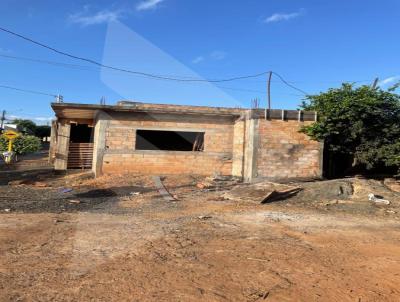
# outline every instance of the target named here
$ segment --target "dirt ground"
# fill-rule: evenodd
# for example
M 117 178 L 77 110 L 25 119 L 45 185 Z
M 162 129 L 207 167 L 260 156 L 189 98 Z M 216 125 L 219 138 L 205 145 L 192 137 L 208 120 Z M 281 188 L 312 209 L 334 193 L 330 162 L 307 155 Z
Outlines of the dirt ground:
M 400 194 L 387 189 L 380 181 L 354 179 L 326 182 L 295 183 L 304 189 L 292 198 L 260 205 L 257 197 L 245 199 L 254 188 L 230 180 L 212 181 L 198 177 L 168 176 L 162 180 L 166 188 L 176 200 L 167 202 L 159 193 L 152 178 L 127 175 L 90 179 L 80 173 L 64 176 L 56 176 L 49 171 L 37 171 L 26 174 L 0 174 L 0 301 L 364 301 L 400 301 Z M 390 200 L 391 205 L 378 205 L 368 200 L 368 194 L 372 191 Z M 246 196 L 235 195 L 227 200 L 226 193 L 236 191 Z M 18 181 L 7 186 L 9 180 Z M 22 178 L 26 184 L 17 184 Z

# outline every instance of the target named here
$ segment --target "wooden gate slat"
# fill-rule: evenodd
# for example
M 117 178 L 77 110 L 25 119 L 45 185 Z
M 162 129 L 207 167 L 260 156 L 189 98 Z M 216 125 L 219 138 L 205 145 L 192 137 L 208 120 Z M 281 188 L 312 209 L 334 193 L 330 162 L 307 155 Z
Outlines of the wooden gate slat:
M 81 168 L 83 169 L 92 167 L 93 151 L 93 143 L 70 143 L 69 149 L 68 160 L 68 169 Z

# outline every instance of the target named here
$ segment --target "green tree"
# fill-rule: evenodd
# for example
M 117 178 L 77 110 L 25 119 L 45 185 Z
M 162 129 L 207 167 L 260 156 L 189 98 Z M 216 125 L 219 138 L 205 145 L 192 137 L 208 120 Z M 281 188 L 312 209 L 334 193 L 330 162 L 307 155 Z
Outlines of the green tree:
M 42 139 L 50 136 L 51 131 L 51 127 L 46 125 L 38 125 L 40 126 L 36 126 L 35 133 L 34 132 L 35 136 L 36 136 Z
M 12 123 L 17 125 L 17 130 L 22 133 L 25 134 L 34 135 L 37 127 L 35 123 L 33 121 L 25 119 L 16 119 L 12 121 Z
M 41 148 L 41 140 L 37 137 L 29 135 L 21 135 L 14 140 L 13 145 L 13 151 L 17 153 L 18 154 L 22 154 L 33 153 L 39 151 Z M 8 140 L 2 136 L 0 138 L 0 152 L 3 152 L 8 150 Z
M 364 86 L 356 88 L 351 84 L 343 84 L 339 89 L 330 89 L 324 93 L 307 97 L 307 101 L 303 102 L 302 109 L 317 111 L 319 116 L 318 122 L 308 126 L 303 127 L 302 131 L 306 133 L 311 137 L 318 140 L 324 140 L 330 154 L 344 154 L 350 156 L 353 160 L 353 166 L 360 166 L 370 169 L 378 168 L 382 166 L 400 168 L 400 96 L 391 92 Z

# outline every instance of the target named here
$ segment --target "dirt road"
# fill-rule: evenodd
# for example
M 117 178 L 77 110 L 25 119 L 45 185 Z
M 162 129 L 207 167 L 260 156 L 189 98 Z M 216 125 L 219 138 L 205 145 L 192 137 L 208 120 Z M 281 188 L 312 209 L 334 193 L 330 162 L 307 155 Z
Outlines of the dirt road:
M 79 211 L 40 212 L 30 213 L 13 212 L 0 214 L 0 301 L 400 301 L 400 222 L 395 218 L 347 214 L 339 212 L 328 213 L 281 203 L 262 205 L 240 203 L 230 200 L 221 200 L 216 192 L 205 192 L 184 181 L 170 190 L 179 200 L 170 203 L 161 198 L 150 182 L 136 179 L 127 185 L 137 189 L 144 188 L 143 193 L 110 196 L 108 202 L 96 203 L 93 208 L 86 207 Z

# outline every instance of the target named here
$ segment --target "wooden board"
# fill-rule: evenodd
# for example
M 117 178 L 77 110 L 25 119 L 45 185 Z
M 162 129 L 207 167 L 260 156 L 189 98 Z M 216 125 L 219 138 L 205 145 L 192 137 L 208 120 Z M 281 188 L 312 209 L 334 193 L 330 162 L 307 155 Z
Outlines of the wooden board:
M 174 201 L 175 199 L 166 189 L 164 185 L 161 180 L 160 176 L 153 176 L 153 180 L 161 196 L 162 197 L 167 201 Z
M 68 169 L 74 169 L 78 168 L 85 169 L 89 169 L 92 167 L 93 151 L 93 143 L 70 143 L 69 147 L 68 160 Z

